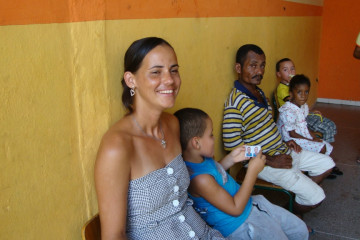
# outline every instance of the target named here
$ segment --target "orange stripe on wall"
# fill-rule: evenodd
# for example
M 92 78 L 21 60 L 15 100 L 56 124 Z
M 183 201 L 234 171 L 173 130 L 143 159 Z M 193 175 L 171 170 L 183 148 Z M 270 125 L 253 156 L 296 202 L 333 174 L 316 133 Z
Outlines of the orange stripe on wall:
M 72 0 L 65 1 L 51 0 L 29 0 L 25 1 L 17 0 L 1 0 L 0 17 L 0 25 L 40 24 L 47 23 L 56 23 L 75 22 L 99 20 L 134 19 L 182 18 L 205 17 L 242 17 L 281 16 L 322 16 L 322 6 L 317 6 L 279 0 L 206 0 L 150 0 L 90 0 L 86 1 Z

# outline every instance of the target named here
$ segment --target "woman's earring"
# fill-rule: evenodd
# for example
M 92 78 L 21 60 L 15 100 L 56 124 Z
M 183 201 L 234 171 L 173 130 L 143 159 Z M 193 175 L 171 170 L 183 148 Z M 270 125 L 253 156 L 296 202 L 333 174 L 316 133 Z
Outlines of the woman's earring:
M 134 87 L 130 89 L 130 93 L 131 97 L 135 95 Z

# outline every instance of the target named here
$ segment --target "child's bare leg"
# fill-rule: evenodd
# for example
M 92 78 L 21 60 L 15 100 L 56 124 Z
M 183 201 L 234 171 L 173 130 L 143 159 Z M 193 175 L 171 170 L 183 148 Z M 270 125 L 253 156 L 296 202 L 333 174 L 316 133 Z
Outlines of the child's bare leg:
M 320 154 L 321 153 L 325 154 L 326 150 L 326 145 L 324 145 L 322 149 L 320 150 Z

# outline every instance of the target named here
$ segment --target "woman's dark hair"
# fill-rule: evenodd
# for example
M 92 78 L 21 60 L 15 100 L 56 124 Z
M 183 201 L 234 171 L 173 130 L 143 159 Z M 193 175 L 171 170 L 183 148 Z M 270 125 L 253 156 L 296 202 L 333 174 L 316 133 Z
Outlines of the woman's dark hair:
M 189 141 L 194 137 L 202 137 L 206 129 L 206 121 L 209 117 L 205 112 L 199 109 L 193 108 L 184 108 L 175 112 L 174 115 L 178 118 L 180 127 L 180 140 L 181 146 L 183 151 L 186 150 Z
M 305 84 L 306 85 L 310 88 L 311 84 L 309 78 L 302 74 L 298 74 L 300 75 L 295 75 L 291 80 L 289 86 L 289 92 L 294 90 L 296 86 Z
M 236 56 L 236 63 L 240 63 L 241 67 L 243 67 L 243 65 L 247 57 L 248 52 L 252 51 L 259 55 L 260 55 L 264 54 L 263 50 L 259 47 L 257 45 L 251 44 L 247 44 L 242 46 L 238 49 Z
M 136 73 L 140 67 L 144 58 L 151 50 L 160 45 L 164 44 L 172 48 L 172 47 L 168 42 L 163 39 L 155 37 L 147 37 L 134 41 L 127 50 L 124 57 L 124 72 Z M 121 82 L 123 87 L 122 100 L 123 103 L 130 113 L 133 112 L 133 99 L 130 94 L 130 88 L 126 84 L 124 77 Z

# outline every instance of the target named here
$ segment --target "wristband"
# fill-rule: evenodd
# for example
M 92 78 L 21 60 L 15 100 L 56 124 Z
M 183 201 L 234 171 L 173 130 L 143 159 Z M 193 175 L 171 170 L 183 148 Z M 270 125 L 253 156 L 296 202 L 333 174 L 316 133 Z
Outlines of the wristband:
M 359 46 L 360 48 L 360 32 L 359 34 L 356 41 L 357 46 Z

